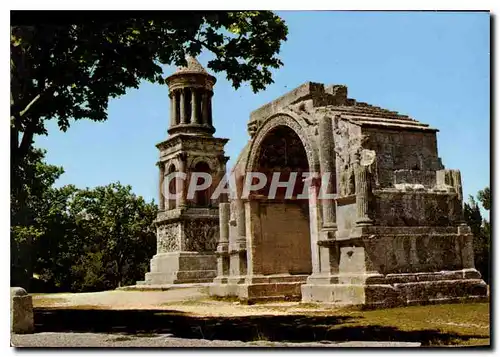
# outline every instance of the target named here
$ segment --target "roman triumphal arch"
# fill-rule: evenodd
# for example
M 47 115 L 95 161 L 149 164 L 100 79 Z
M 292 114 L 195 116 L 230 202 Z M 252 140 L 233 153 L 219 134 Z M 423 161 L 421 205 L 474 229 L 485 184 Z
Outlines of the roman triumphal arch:
M 486 285 L 474 265 L 471 233 L 463 218 L 461 179 L 459 171 L 445 169 L 437 153 L 436 130 L 407 116 L 348 98 L 346 86 L 308 82 L 251 113 L 248 128 L 250 139 L 238 158 L 231 172 L 235 179 L 237 194 L 228 201 L 219 202 L 219 240 L 217 246 L 217 275 L 210 287 L 210 294 L 217 296 L 236 296 L 246 301 L 290 298 L 313 302 L 382 306 L 465 299 L 480 299 L 486 295 Z

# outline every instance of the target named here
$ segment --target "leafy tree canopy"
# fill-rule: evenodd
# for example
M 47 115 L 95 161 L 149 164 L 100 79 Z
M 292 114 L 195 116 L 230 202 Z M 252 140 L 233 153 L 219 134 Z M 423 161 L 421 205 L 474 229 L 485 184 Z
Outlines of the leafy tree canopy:
M 163 84 L 164 80 L 161 64 L 186 65 L 185 55 L 197 56 L 204 48 L 216 56 L 207 66 L 215 72 L 225 72 L 235 88 L 248 81 L 255 92 L 263 89 L 272 82 L 270 69 L 279 67 L 283 64 L 276 56 L 279 52 L 282 41 L 286 40 L 287 28 L 283 20 L 270 11 L 214 12 L 163 12 L 150 18 L 128 18 L 118 16 L 118 20 L 112 22 L 88 20 L 81 24 L 53 25 L 11 26 L 11 147 L 14 163 L 27 155 L 35 135 L 48 134 L 43 121 L 54 118 L 62 131 L 70 127 L 70 119 L 76 120 L 86 118 L 96 121 L 107 120 L 108 99 L 123 95 L 128 88 L 137 88 L 142 80 Z
M 72 185 L 48 189 L 43 196 L 43 200 L 35 212 L 33 221 L 29 227 L 14 227 L 14 240 L 12 266 L 14 284 L 26 287 L 30 286 L 27 278 L 37 274 L 40 280 L 51 289 L 62 291 L 84 291 L 113 289 L 122 285 L 131 285 L 144 278 L 150 260 L 156 249 L 156 240 L 153 222 L 156 216 L 156 206 L 153 202 L 147 203 L 143 198 L 132 193 L 130 186 L 123 186 L 119 182 L 90 189 L 78 189 Z
M 490 189 L 491 188 L 487 187 L 484 189 L 479 191 L 477 196 L 479 201 L 480 201 L 485 210 L 490 210 L 491 206 L 491 198 Z
M 479 205 L 473 196 L 469 196 L 469 202 L 464 203 L 464 218 L 470 228 L 474 238 L 473 242 L 475 266 L 481 273 L 484 279 L 488 282 L 490 281 L 490 251 L 491 231 L 490 222 L 482 217 Z M 485 209 L 489 210 L 490 206 L 490 190 L 488 186 L 484 189 L 479 191 L 477 195 L 478 199 Z

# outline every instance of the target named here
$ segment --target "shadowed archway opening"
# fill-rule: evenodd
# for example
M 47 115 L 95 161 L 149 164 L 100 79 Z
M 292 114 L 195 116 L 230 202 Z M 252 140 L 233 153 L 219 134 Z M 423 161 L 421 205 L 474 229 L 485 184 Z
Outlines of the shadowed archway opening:
M 309 212 L 309 202 L 307 195 L 300 197 L 304 190 L 303 173 L 309 171 L 309 165 L 305 148 L 301 140 L 294 130 L 287 126 L 277 126 L 268 133 L 262 142 L 256 160 L 256 171 L 266 174 L 267 180 L 265 187 L 258 191 L 254 199 L 259 200 L 259 215 L 261 226 L 261 237 L 259 251 L 263 274 L 278 274 L 307 275 L 312 273 L 311 260 Z M 275 181 L 278 177 L 280 183 L 289 182 L 289 187 L 282 187 L 278 186 L 273 196 L 273 176 Z
M 175 196 L 177 192 L 176 187 L 176 179 L 170 179 L 167 189 L 168 190 L 167 195 L 167 209 L 172 209 L 176 208 L 176 201 Z M 167 176 L 171 175 L 177 171 L 175 165 L 171 164 L 168 168 L 167 172 Z
M 202 190 L 195 191 L 194 204 L 195 207 L 208 207 L 210 204 L 210 198 L 211 192 L 210 194 L 211 188 L 209 187 Z M 210 174 L 211 172 L 210 166 L 205 162 L 198 162 L 194 168 L 194 172 L 201 173 L 205 173 Z M 197 180 L 197 185 L 200 185 L 204 183 L 204 179 L 200 177 Z

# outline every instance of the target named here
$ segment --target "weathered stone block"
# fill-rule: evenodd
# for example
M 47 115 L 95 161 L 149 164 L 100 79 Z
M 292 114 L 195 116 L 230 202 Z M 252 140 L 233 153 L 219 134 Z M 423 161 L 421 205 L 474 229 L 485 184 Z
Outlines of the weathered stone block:
M 319 302 L 342 305 L 359 305 L 381 307 L 418 303 L 443 302 L 481 298 L 486 296 L 485 286 L 474 266 L 471 231 L 463 224 L 461 178 L 458 170 L 445 170 L 437 153 L 437 130 L 399 113 L 347 98 L 347 87 L 309 82 L 252 112 L 248 126 L 251 139 L 239 157 L 234 171 L 241 177 L 248 171 L 259 171 L 270 177 L 276 172 L 329 172 L 335 175 L 328 180 L 334 200 L 318 197 L 322 180 L 303 180 L 311 184 L 307 189 L 309 202 L 301 206 L 299 197 L 288 198 L 278 195 L 279 201 L 266 199 L 267 187 L 247 199 L 232 201 L 228 252 L 230 256 L 227 280 L 217 279 L 210 290 L 213 295 L 237 296 L 244 300 L 276 298 L 296 294 L 300 285 L 303 302 Z
M 34 320 L 32 298 L 25 290 L 19 287 L 11 287 L 11 332 L 19 334 L 34 333 Z

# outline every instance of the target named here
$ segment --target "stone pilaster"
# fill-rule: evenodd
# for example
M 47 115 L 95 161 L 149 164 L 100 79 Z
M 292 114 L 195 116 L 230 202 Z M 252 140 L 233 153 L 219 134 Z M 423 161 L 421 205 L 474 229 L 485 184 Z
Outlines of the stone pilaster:
M 187 178 L 186 176 L 186 180 L 178 179 L 176 181 L 176 192 L 178 195 L 176 205 L 179 208 L 184 208 L 186 205 L 186 182 Z M 186 155 L 184 154 L 180 154 L 179 157 L 179 167 L 178 172 L 185 173 L 186 175 Z
M 237 238 L 237 243 L 242 243 L 246 242 L 246 231 L 245 212 L 245 208 L 243 200 L 239 199 L 237 199 L 237 213 L 236 217 L 238 233 Z
M 220 231 L 220 235 L 219 244 L 223 245 L 227 245 L 229 242 L 229 229 L 230 207 L 230 203 L 220 203 L 219 206 Z
M 461 178 L 461 174 L 459 170 L 451 170 L 453 185 L 454 183 L 454 187 L 458 195 L 458 199 L 459 199 L 461 203 L 463 200 L 462 181 Z
M 319 147 L 320 167 L 322 179 L 326 178 L 325 174 L 329 174 L 328 182 L 321 182 L 324 187 L 323 194 L 330 194 L 334 193 L 336 185 L 335 180 L 336 171 L 335 166 L 335 158 L 333 138 L 332 118 L 329 116 L 325 116 L 319 120 Z M 323 226 L 326 228 L 331 228 L 336 229 L 336 217 L 335 200 L 324 197 L 321 200 L 322 213 L 323 219 Z
M 230 208 L 230 203 L 219 203 L 219 217 L 220 233 L 219 240 L 217 248 L 217 276 L 220 278 L 228 276 L 229 270 L 229 255 L 228 251 L 229 243 L 229 230 Z
M 369 208 L 370 191 L 368 167 L 356 163 L 354 170 L 355 172 L 356 199 L 356 205 L 357 217 L 356 224 L 359 226 L 371 225 L 373 223 L 369 216 Z
M 319 212 L 317 203 L 318 187 L 312 183 L 308 188 L 309 204 L 310 225 L 311 247 L 312 274 L 318 274 L 320 271 L 320 256 L 318 242 L 320 239 Z
M 165 167 L 164 163 L 160 162 L 159 164 L 158 162 L 159 170 L 159 210 L 164 210 L 165 208 L 165 190 L 164 186 L 165 180 Z

